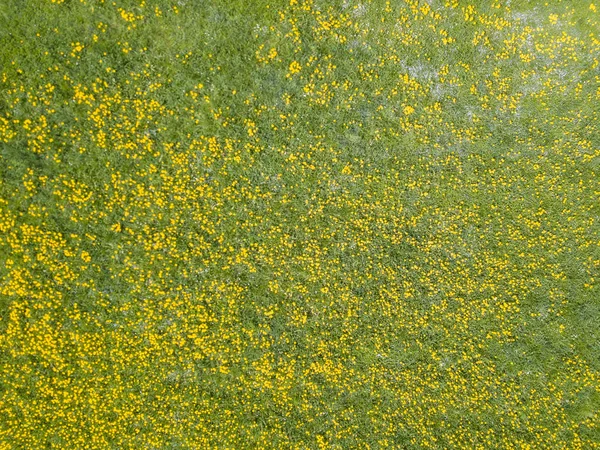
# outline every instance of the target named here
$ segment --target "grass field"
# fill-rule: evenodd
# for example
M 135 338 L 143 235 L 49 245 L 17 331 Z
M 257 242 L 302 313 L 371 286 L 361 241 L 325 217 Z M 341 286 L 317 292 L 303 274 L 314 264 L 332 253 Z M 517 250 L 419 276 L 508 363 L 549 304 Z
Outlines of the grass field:
M 600 4 L 583 1 L 322 0 L 35 0 L 0 0 L 0 449 L 600 449 Z

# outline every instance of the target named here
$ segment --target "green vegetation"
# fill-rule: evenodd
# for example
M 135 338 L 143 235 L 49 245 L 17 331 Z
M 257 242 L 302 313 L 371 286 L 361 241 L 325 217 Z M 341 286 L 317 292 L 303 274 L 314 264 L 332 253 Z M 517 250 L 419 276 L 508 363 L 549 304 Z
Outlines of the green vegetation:
M 47 0 L 31 2 L 0 0 L 0 449 L 202 449 L 211 448 L 600 449 L 600 10 L 591 2 L 515 2 L 303 0 L 286 1 Z

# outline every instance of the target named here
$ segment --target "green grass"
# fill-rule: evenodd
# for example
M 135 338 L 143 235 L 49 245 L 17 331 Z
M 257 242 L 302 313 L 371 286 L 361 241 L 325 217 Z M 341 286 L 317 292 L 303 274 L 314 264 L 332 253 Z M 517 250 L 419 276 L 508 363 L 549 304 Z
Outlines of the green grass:
M 116 1 L 66 0 L 60 3 L 0 0 L 0 448 L 287 448 L 600 448 L 600 254 L 599 13 L 591 2 L 506 2 L 413 1 Z

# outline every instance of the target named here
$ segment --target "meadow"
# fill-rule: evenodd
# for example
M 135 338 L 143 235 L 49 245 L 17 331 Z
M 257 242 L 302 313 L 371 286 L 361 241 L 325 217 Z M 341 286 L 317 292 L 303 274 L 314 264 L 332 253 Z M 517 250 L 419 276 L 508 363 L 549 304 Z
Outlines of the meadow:
M 335 0 L 0 0 L 0 449 L 594 449 L 600 447 L 600 6 L 591 1 Z

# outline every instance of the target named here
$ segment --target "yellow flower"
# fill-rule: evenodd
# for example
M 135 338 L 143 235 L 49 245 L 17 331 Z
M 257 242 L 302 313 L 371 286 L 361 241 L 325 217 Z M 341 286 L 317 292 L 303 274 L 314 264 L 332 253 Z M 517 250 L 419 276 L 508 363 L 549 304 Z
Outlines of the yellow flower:
M 287 78 L 291 78 L 294 74 L 298 73 L 301 71 L 302 67 L 297 61 L 292 61 L 289 66 L 288 73 L 286 76 Z

